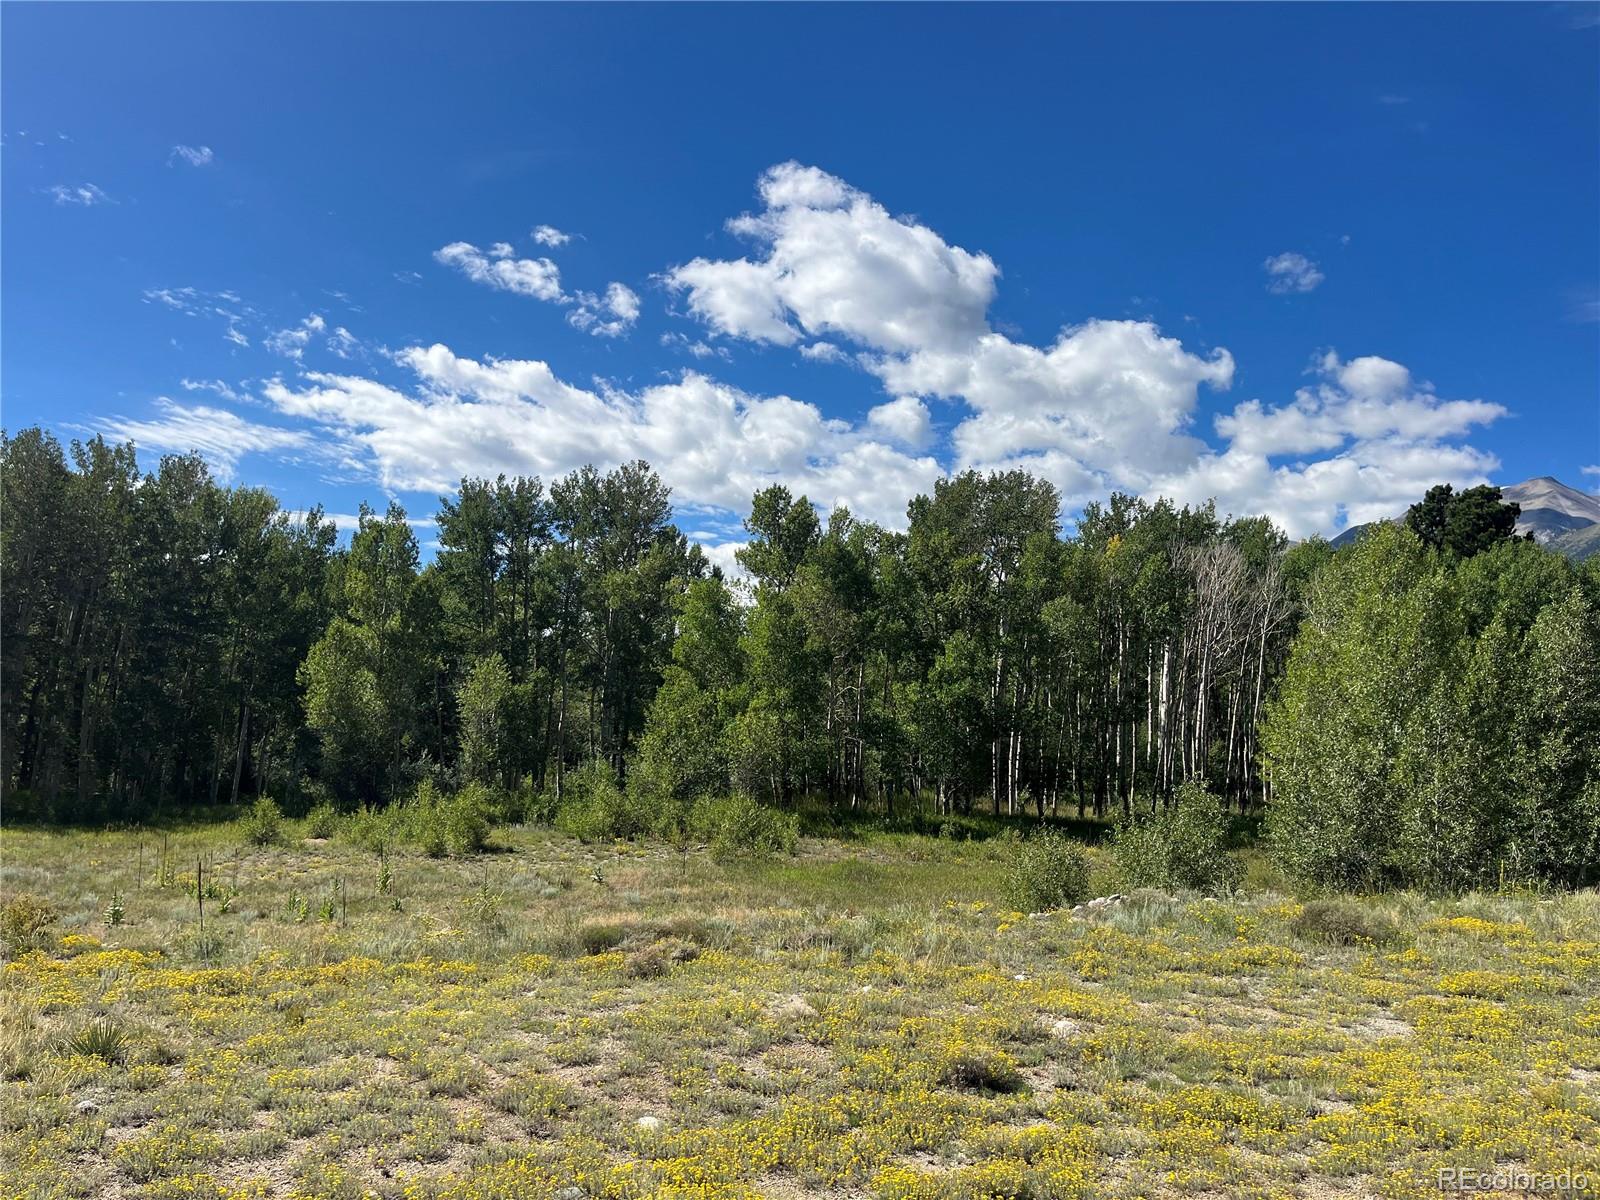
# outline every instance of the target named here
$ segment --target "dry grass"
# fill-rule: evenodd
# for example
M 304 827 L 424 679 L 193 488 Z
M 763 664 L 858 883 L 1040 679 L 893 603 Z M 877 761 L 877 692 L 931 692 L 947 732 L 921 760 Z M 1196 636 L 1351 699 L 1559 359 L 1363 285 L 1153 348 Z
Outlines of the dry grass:
M 165 862 L 152 835 L 6 831 L 4 892 L 42 896 L 57 913 L 39 948 L 13 959 L 2 973 L 5 1196 L 229 1198 L 237 1196 L 529 1198 L 842 1195 L 890 1198 L 1432 1195 L 1438 1166 L 1586 1170 L 1600 1180 L 1600 900 L 1595 896 L 1364 901 L 1405 936 L 1389 947 L 1306 936 L 1298 902 L 1262 892 L 1225 902 L 1145 895 L 1092 922 L 1000 912 L 1005 847 L 890 836 L 854 843 L 805 841 L 799 858 L 725 864 L 658 846 L 588 847 L 541 831 L 499 831 L 496 851 L 466 861 L 391 854 L 385 890 L 378 860 L 341 839 L 307 842 L 291 823 L 285 845 L 251 848 L 228 826 L 169 835 Z M 214 884 L 202 933 L 192 886 L 196 858 Z M 123 896 L 125 925 L 104 925 L 111 894 Z

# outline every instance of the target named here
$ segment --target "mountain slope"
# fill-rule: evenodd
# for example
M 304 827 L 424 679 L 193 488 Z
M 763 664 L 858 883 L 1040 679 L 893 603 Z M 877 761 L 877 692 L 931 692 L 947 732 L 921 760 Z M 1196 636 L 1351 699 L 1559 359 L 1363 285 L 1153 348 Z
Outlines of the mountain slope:
M 1567 532 L 1547 544 L 1549 548 L 1559 552 L 1575 562 L 1582 562 L 1600 552 L 1600 522 Z
M 1549 476 L 1541 476 L 1502 489 L 1502 500 L 1519 504 L 1522 511 L 1517 526 L 1517 533 L 1532 533 L 1537 541 L 1547 544 L 1569 533 L 1600 523 L 1600 499 L 1570 487 Z

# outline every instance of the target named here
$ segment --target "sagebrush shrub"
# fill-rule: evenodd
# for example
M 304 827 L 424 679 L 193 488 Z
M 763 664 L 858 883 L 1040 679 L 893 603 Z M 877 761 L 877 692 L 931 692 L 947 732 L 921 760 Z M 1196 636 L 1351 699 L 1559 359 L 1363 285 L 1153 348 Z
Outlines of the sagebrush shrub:
M 1015 910 L 1025 912 L 1046 911 L 1079 903 L 1089 895 L 1089 862 L 1082 846 L 1052 830 L 1046 830 L 1024 841 L 1012 857 L 1006 884 L 1006 900 Z
M 1024 1078 L 1010 1057 L 1002 1052 L 988 1052 L 964 1047 L 951 1053 L 940 1070 L 939 1081 L 947 1086 L 1009 1094 L 1021 1091 L 1024 1085 Z
M 53 906 L 39 897 L 26 893 L 20 893 L 8 899 L 0 909 L 0 947 L 8 958 L 18 956 L 30 950 L 41 948 L 47 940 L 47 931 L 57 916 Z
M 1292 930 L 1300 937 L 1339 946 L 1392 946 L 1403 940 L 1398 924 L 1384 913 L 1345 899 L 1329 899 L 1309 901 L 1291 923 Z

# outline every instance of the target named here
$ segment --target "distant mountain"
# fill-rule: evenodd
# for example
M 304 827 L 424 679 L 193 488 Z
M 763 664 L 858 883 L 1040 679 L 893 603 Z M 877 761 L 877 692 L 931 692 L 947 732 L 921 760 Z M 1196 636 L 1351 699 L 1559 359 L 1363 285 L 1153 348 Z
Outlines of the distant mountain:
M 1329 545 L 1336 549 L 1353 543 L 1375 528 L 1380 522 L 1369 522 L 1348 527 L 1330 540 Z M 1402 518 L 1391 518 L 1391 522 L 1397 522 Z
M 1501 488 L 1503 501 L 1517 503 L 1521 510 L 1516 528 L 1518 535 L 1531 533 L 1536 541 L 1578 562 L 1600 551 L 1600 498 L 1573 488 L 1548 475 Z M 1329 541 L 1337 549 L 1358 540 L 1378 524 L 1374 522 L 1351 526 Z M 1388 520 L 1398 522 L 1405 518 L 1402 513 Z
M 1574 489 L 1549 476 L 1542 476 L 1502 489 L 1502 500 L 1519 504 L 1522 511 L 1517 526 L 1517 533 L 1532 532 L 1536 540 L 1545 545 L 1565 534 L 1600 522 L 1600 498 Z

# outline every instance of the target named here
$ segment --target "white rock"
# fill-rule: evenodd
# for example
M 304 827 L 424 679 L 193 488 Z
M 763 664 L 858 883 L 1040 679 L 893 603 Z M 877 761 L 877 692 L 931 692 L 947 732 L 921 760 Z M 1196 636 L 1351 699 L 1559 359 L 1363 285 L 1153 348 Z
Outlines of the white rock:
M 1055 1021 L 1049 1028 L 1052 1035 L 1059 1038 L 1068 1038 L 1077 1032 L 1079 1027 L 1075 1021 L 1066 1018 L 1062 1018 Z
M 555 1200 L 584 1200 L 587 1194 L 582 1188 L 569 1185 L 558 1190 L 555 1194 Z
M 635 1125 L 641 1132 L 652 1133 L 658 1132 L 664 1126 L 662 1119 L 653 1115 L 645 1115 L 636 1120 Z
M 1013 976 L 1013 980 L 1019 982 L 1024 982 L 1028 981 L 1029 977 L 1026 973 L 1020 973 Z
M 91 1099 L 85 1099 L 78 1102 L 76 1106 L 76 1111 L 81 1115 L 90 1115 L 100 1112 L 100 1105 Z

